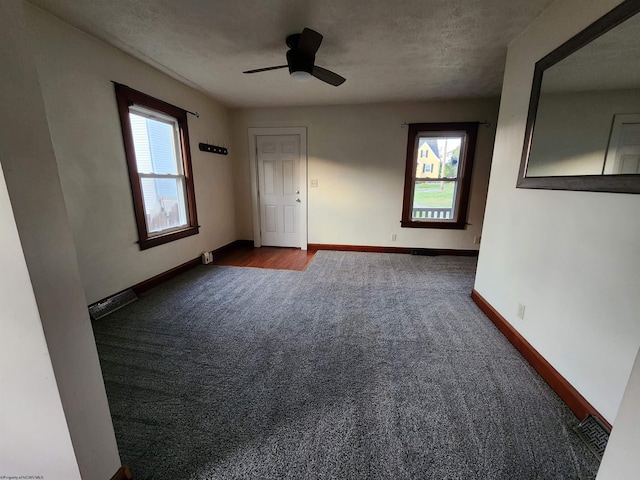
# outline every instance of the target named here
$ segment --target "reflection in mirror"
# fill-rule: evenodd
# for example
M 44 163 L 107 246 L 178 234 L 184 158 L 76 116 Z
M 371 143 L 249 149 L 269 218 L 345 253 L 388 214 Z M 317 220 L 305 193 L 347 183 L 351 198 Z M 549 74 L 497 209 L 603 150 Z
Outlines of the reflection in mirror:
M 523 159 L 518 186 L 528 188 L 549 188 L 606 191 L 630 191 L 640 193 L 614 182 L 635 183 L 640 187 L 640 180 L 624 177 L 640 174 L 640 55 L 640 27 L 639 2 L 628 0 L 600 20 L 537 63 L 532 94 Z M 538 177 L 565 177 L 564 180 L 545 181 Z M 603 175 L 622 175 L 616 179 L 603 179 Z

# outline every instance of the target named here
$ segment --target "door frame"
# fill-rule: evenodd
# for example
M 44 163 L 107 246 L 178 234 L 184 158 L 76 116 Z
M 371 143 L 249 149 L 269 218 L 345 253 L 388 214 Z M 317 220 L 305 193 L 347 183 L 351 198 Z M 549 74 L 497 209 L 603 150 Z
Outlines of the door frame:
M 307 127 L 248 127 L 249 153 L 252 204 L 253 226 L 253 238 L 255 247 L 261 247 L 261 233 L 259 199 L 258 191 L 259 185 L 258 166 L 257 143 L 257 136 L 298 135 L 300 139 L 300 161 L 299 170 L 300 192 L 299 197 L 301 202 L 299 218 L 300 222 L 298 246 L 303 250 L 307 250 L 308 240 L 308 215 L 307 174 L 308 155 L 307 152 Z
M 613 172 L 618 165 L 617 151 L 622 133 L 623 124 L 636 124 L 640 123 L 640 114 L 615 114 L 609 138 L 609 142 L 603 168 L 603 174 L 617 174 Z

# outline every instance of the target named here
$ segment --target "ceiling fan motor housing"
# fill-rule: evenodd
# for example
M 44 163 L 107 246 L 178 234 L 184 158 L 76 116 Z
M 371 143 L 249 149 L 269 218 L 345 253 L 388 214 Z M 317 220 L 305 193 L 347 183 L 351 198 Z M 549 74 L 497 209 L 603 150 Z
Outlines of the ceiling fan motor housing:
M 311 56 L 306 55 L 301 53 L 293 49 L 289 49 L 286 54 L 287 61 L 290 73 L 302 71 L 312 74 L 314 66 L 315 60 L 315 55 Z

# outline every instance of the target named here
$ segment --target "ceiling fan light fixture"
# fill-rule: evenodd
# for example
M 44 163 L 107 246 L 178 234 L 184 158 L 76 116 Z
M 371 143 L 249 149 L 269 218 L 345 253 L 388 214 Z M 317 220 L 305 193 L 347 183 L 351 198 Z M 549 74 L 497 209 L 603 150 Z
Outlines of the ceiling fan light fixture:
M 309 72 L 302 70 L 298 70 L 300 71 L 291 71 L 290 74 L 291 78 L 292 78 L 297 81 L 305 81 L 311 78 L 312 76 Z

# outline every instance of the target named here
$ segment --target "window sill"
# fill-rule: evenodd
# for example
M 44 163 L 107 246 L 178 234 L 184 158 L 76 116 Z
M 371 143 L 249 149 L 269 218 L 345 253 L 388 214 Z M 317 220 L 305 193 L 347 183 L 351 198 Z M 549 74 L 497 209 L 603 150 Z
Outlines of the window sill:
M 143 239 L 138 240 L 141 251 L 147 249 L 174 241 L 179 239 L 198 234 L 199 232 L 199 226 L 194 226 L 175 231 L 176 230 L 163 234 L 157 235 Z
M 409 221 L 401 220 L 401 227 L 406 228 L 424 228 L 447 229 L 457 229 L 462 230 L 466 229 L 466 222 L 461 221 L 453 222 L 421 221 Z

